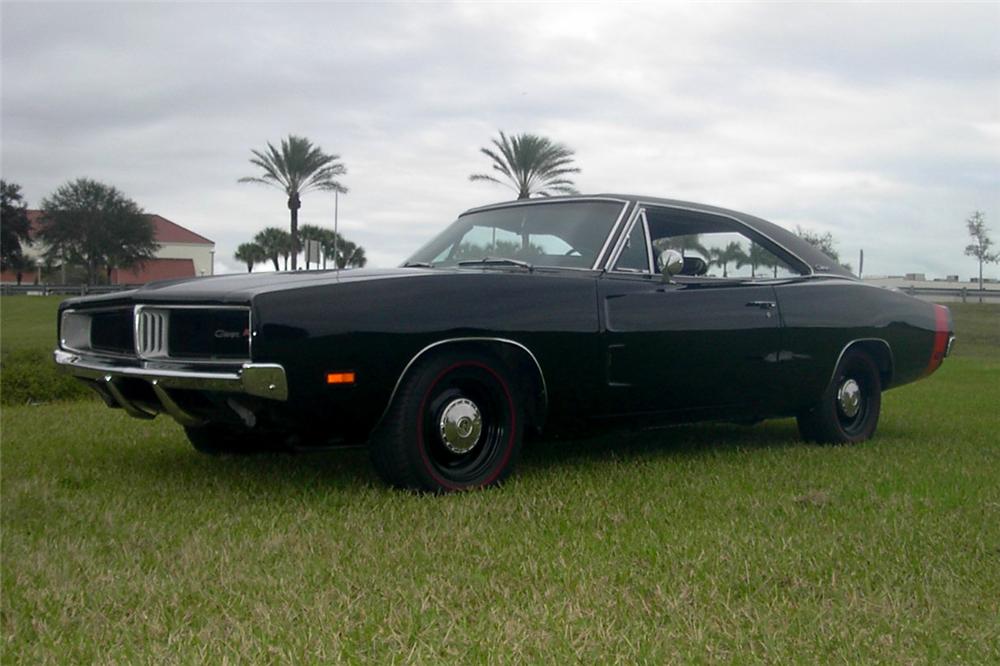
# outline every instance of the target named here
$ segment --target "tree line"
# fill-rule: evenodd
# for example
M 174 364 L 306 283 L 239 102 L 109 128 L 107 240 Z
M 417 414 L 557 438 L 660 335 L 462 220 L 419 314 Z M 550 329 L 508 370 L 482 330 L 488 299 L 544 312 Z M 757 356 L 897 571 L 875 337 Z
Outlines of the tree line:
M 233 256 L 251 271 L 256 264 L 270 262 L 276 270 L 297 270 L 303 240 L 319 241 L 324 255 L 322 265 L 325 269 L 328 257 L 337 268 L 362 267 L 366 264 L 365 250 L 330 229 L 297 223 L 303 195 L 313 190 L 345 195 L 349 190 L 338 180 L 348 172 L 339 155 L 326 153 L 304 136 L 290 135 L 277 145 L 267 142 L 263 150 L 252 149 L 250 161 L 259 173 L 241 178 L 237 182 L 262 184 L 282 191 L 289 214 L 289 231 L 270 226 L 256 233 L 252 240 L 240 245 Z M 152 257 L 157 249 L 154 228 L 139 206 L 113 187 L 83 178 L 66 184 L 41 202 L 42 215 L 38 236 L 46 244 L 45 263 L 70 262 L 84 267 L 88 282 L 95 281 L 100 269 L 128 268 Z M 575 152 L 565 145 L 540 135 L 525 133 L 508 135 L 503 131 L 479 152 L 489 159 L 490 173 L 473 173 L 468 178 L 511 187 L 518 199 L 577 193 L 572 176 L 582 171 L 575 163 Z M 21 248 L 32 242 L 19 185 L 2 182 L 2 264 L 4 269 L 24 270 L 30 263 Z M 983 264 L 1000 261 L 1000 253 L 994 252 L 983 212 L 977 210 L 967 221 L 967 229 L 974 242 L 965 248 L 965 253 L 979 260 L 981 288 Z M 727 273 L 729 263 L 751 264 L 753 273 L 768 260 L 751 246 L 749 255 L 739 246 L 716 249 L 711 259 Z M 819 234 L 798 228 L 795 233 L 841 264 L 832 233 Z
M 276 227 L 268 227 L 255 234 L 253 241 L 240 244 L 233 256 L 247 266 L 247 271 L 251 272 L 256 264 L 271 261 L 275 271 L 283 270 L 278 259 L 283 261 L 284 270 L 288 270 L 289 259 L 292 255 L 292 237 L 290 233 Z M 322 254 L 322 259 L 319 267 L 326 269 L 329 263 L 338 268 L 360 268 L 368 264 L 364 248 L 348 240 L 333 230 L 312 225 L 301 225 L 298 229 L 299 238 L 303 241 L 313 240 L 319 242 Z M 310 269 L 310 259 L 306 255 L 306 269 Z
M 43 267 L 50 272 L 56 266 L 77 266 L 82 268 L 88 284 L 95 284 L 102 272 L 108 281 L 115 268 L 130 268 L 154 257 L 158 248 L 153 223 L 136 203 L 114 187 L 88 178 L 81 178 L 64 184 L 40 202 L 41 213 L 36 236 L 32 236 L 26 203 L 17 184 L 0 181 L 0 227 L 2 231 L 2 269 L 15 271 L 19 285 L 23 274 Z M 40 266 L 23 251 L 37 240 L 44 244 Z

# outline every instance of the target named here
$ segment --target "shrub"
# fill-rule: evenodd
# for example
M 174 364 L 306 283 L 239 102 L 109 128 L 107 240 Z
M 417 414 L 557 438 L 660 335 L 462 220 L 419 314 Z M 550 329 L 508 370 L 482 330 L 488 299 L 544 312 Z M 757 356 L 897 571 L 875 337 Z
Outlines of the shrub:
M 19 405 L 31 403 L 86 399 L 97 396 L 90 389 L 69 375 L 59 371 L 52 360 L 51 351 L 33 349 L 5 352 L 0 357 L 0 405 Z

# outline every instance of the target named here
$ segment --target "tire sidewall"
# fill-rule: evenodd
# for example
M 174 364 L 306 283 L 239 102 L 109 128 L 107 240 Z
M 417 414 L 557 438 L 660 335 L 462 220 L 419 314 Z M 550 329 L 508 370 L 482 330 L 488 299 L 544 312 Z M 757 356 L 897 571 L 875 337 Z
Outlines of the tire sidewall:
M 881 402 L 881 383 L 878 369 L 873 360 L 864 352 L 857 350 L 850 350 L 844 356 L 837 368 L 830 386 L 822 402 L 821 408 L 824 412 L 822 420 L 827 427 L 822 429 L 828 431 L 823 439 L 841 443 L 855 443 L 867 440 L 873 436 L 878 424 Z M 863 417 L 856 425 L 845 424 L 838 405 L 838 391 L 843 382 L 849 378 L 855 380 L 861 388 Z
M 515 393 L 509 372 L 500 361 L 484 354 L 472 353 L 444 353 L 421 365 L 411 377 L 401 406 L 404 410 L 402 435 L 406 441 L 405 450 L 409 464 L 424 488 L 437 491 L 455 491 L 494 485 L 502 482 L 510 473 L 517 461 L 523 434 L 523 417 L 519 398 Z M 479 454 L 484 456 L 483 467 L 470 476 L 456 476 L 443 469 L 436 461 L 434 451 L 435 443 L 428 440 L 429 419 L 433 418 L 430 406 L 435 397 L 447 386 L 449 381 L 459 376 L 466 380 L 480 383 L 484 392 L 488 392 L 501 407 L 502 423 L 492 424 L 503 429 L 494 449 Z

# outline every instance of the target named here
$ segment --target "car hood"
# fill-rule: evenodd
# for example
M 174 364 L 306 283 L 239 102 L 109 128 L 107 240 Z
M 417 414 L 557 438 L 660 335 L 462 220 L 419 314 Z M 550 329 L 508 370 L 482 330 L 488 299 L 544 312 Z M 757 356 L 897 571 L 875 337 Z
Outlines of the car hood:
M 383 269 L 353 269 L 341 270 L 237 274 L 153 282 L 131 291 L 114 293 L 96 297 L 85 297 L 88 304 L 99 301 L 103 303 L 134 302 L 150 303 L 163 302 L 248 303 L 254 296 L 265 293 L 295 289 L 387 279 L 413 279 L 441 273 L 441 269 L 405 268 Z M 69 306 L 82 299 L 70 299 L 64 303 Z

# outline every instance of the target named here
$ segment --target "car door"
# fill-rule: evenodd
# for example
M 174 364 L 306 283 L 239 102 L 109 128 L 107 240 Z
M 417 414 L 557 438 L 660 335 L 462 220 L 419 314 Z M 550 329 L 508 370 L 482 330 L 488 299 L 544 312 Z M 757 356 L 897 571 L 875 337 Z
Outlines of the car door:
M 599 280 L 598 293 L 601 312 L 608 410 L 616 414 L 668 412 L 678 410 L 710 410 L 723 408 L 762 410 L 778 390 L 776 357 L 779 348 L 780 318 L 773 286 L 750 279 L 683 276 L 667 281 L 653 270 L 652 247 L 646 213 L 639 210 L 613 257 L 610 270 Z M 647 266 L 643 266 L 643 255 L 650 258 Z
M 617 413 L 646 412 L 763 405 L 777 383 L 775 358 L 779 345 L 780 319 L 777 315 L 773 287 L 748 285 L 663 284 L 653 280 L 609 275 L 600 282 L 599 293 L 603 305 L 608 403 Z

